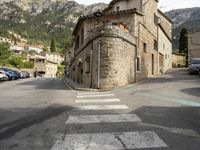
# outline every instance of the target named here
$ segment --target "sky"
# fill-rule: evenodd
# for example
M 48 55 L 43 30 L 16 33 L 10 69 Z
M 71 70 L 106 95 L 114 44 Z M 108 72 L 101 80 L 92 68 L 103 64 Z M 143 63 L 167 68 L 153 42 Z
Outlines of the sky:
M 184 8 L 196 7 L 200 7 L 200 0 L 160 0 L 159 4 L 159 8 L 163 11 L 168 11 L 173 9 Z M 100 2 L 108 3 L 112 0 L 74 0 L 77 2 L 81 4 L 85 4 L 87 5 Z

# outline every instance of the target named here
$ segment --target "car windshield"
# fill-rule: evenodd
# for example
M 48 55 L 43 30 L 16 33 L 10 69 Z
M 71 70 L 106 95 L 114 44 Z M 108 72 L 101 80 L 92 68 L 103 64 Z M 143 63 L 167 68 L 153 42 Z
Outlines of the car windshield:
M 191 63 L 194 64 L 200 64 L 200 59 L 193 59 Z

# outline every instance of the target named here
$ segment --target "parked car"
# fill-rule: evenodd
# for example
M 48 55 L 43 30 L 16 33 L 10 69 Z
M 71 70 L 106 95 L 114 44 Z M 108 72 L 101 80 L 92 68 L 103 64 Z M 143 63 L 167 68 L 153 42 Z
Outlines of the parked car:
M 192 58 L 190 63 L 189 64 L 189 73 L 191 74 L 195 73 L 199 73 L 200 71 L 200 58 Z
M 9 79 L 8 78 L 4 71 L 2 70 L 0 70 L 0 81 L 4 81 Z
M 15 70 L 12 70 L 7 68 L 3 68 L 3 69 L 6 73 L 7 71 L 9 75 L 10 73 L 10 75 L 12 79 L 12 80 L 16 80 L 21 78 L 21 76 L 19 72 Z
M 30 74 L 26 71 L 21 71 L 21 77 L 24 78 L 29 78 L 30 76 Z

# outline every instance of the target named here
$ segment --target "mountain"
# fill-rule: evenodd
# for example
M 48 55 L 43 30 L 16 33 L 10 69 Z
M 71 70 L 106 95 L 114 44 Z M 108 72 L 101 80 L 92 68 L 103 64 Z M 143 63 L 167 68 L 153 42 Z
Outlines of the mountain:
M 79 4 L 74 1 L 64 0 L 0 0 L 0 36 L 5 34 L 6 31 L 12 31 L 20 35 L 24 38 L 27 38 L 30 44 L 33 43 L 44 43 L 49 46 L 51 38 L 55 38 L 57 42 L 58 48 L 65 48 L 66 42 L 70 42 L 72 32 L 80 15 L 85 14 L 92 13 L 100 9 L 104 9 L 108 4 L 100 3 L 87 6 Z
M 22 36 L 22 38 L 27 38 L 30 44 L 33 43 L 43 43 L 48 46 L 50 44 L 51 38 L 55 38 L 57 42 L 57 46 L 60 48 L 64 48 L 66 44 L 69 44 L 71 39 L 71 34 L 73 30 L 80 15 L 84 14 L 84 15 L 95 12 L 99 9 L 104 9 L 108 4 L 100 3 L 87 6 L 79 4 L 74 1 L 70 0 L 0 0 L 0 36 L 13 37 L 6 31 L 11 31 L 18 34 Z M 189 32 L 194 32 L 200 30 L 200 8 L 189 8 L 187 9 L 179 9 L 170 11 L 165 13 L 173 22 L 174 20 L 173 29 L 173 47 L 178 49 L 178 43 L 180 30 L 185 26 Z
M 182 28 L 187 28 L 188 32 L 190 33 L 198 31 L 200 31 L 200 7 L 196 7 L 194 8 L 190 8 L 182 9 L 172 10 L 168 12 L 164 13 L 174 22 L 173 27 L 173 47 L 177 49 L 179 44 L 178 44 L 180 32 Z

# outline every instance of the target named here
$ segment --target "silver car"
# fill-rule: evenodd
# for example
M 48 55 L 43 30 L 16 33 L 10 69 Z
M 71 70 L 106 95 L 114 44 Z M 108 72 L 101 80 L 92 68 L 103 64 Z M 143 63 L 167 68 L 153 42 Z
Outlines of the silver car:
M 4 81 L 8 79 L 8 78 L 4 71 L 2 70 L 0 70 L 0 81 Z
M 189 73 L 191 74 L 195 73 L 199 73 L 200 71 L 200 58 L 192 58 L 190 63 L 189 66 Z

